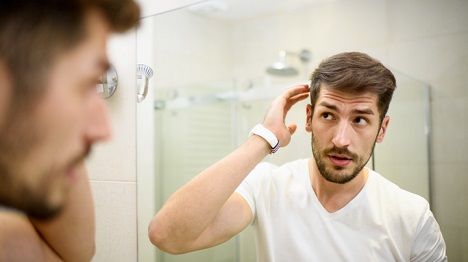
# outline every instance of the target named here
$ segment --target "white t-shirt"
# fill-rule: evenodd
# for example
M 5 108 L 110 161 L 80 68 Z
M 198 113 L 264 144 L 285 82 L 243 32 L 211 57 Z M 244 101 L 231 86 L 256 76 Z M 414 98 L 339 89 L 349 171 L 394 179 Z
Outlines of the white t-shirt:
M 279 167 L 266 163 L 259 164 L 247 177 L 236 191 L 243 196 L 250 206 L 253 214 L 252 224 L 256 233 L 258 261 L 280 262 L 320 261 L 446 261 L 445 244 L 439 226 L 434 218 L 427 201 L 422 197 L 403 190 L 374 171 L 369 170 L 368 181 L 359 194 L 341 209 L 333 213 L 327 212 L 318 200 L 312 187 L 308 169 L 308 160 L 304 159 L 291 162 Z

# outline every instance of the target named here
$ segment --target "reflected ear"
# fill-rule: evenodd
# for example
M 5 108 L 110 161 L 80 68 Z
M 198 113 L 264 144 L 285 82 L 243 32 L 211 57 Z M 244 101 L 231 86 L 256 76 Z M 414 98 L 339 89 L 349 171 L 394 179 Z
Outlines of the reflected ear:
M 312 132 L 312 125 L 311 120 L 312 122 L 312 116 L 313 112 L 312 107 L 309 103 L 306 108 L 306 121 L 305 130 L 308 132 Z
M 385 116 L 382 122 L 381 126 L 376 142 L 380 143 L 381 142 L 384 140 L 384 135 L 385 137 L 386 132 L 389 122 L 390 118 L 389 116 Z

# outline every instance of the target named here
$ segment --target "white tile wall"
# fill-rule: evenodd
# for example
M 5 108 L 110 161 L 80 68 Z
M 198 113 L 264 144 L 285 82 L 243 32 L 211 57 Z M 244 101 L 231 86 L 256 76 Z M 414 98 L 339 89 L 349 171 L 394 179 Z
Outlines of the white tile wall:
M 135 49 L 135 29 L 123 35 L 116 35 L 111 38 L 108 45 L 108 55 L 117 72 L 119 81 L 117 89 L 113 96 L 106 100 L 109 109 L 113 130 L 113 136 L 110 142 L 96 146 L 92 155 L 87 163 L 95 205 L 96 225 L 96 254 L 92 261 L 101 262 L 125 262 L 137 260 L 137 235 L 136 220 L 137 216 L 136 195 L 136 113 L 135 109 L 136 101 L 135 84 L 136 78 L 135 74 L 136 68 Z
M 450 0 L 451 1 L 423 0 L 410 1 L 399 0 L 388 2 L 388 12 L 390 15 L 390 34 L 393 41 L 403 42 L 412 39 L 425 39 L 435 37 L 442 35 L 455 35 L 465 31 L 468 23 L 468 16 L 466 15 L 468 10 L 468 2 L 464 1 Z
M 136 95 L 135 86 L 136 80 L 135 35 L 135 31 L 133 30 L 123 35 L 115 35 L 109 40 L 108 51 L 109 59 L 116 69 L 118 76 L 118 86 L 113 96 L 106 100 L 111 118 L 113 136 L 111 140 L 104 144 L 97 145 L 88 162 L 92 169 L 90 173 L 90 179 L 100 181 L 121 181 L 136 182 Z
M 136 261 L 137 254 L 136 213 L 136 184 L 133 182 L 113 182 L 91 181 L 91 187 L 95 199 L 96 221 L 96 254 L 92 261 L 100 262 Z

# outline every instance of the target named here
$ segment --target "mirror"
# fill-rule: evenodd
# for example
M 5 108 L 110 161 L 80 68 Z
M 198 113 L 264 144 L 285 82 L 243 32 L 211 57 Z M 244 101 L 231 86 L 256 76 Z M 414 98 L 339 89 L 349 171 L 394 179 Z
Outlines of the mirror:
M 380 35 L 372 34 L 352 35 L 353 28 L 363 28 L 367 32 L 377 32 L 365 19 L 374 19 L 376 24 L 385 22 L 378 12 L 365 12 L 369 8 L 364 4 L 328 1 L 260 1 L 254 5 L 244 0 L 213 0 L 178 10 L 142 19 L 142 25 L 137 33 L 137 63 L 147 64 L 156 71 L 149 83 L 150 88 L 145 101 L 138 105 L 138 175 L 139 261 L 256 261 L 254 238 L 250 229 L 218 247 L 178 256 L 173 256 L 157 250 L 148 242 L 147 227 L 152 217 L 171 194 L 198 173 L 233 150 L 245 140 L 251 128 L 262 120 L 271 100 L 284 88 L 299 83 L 307 83 L 309 75 L 322 59 L 339 52 L 354 50 L 366 52 L 377 58 L 384 57 L 386 51 L 372 45 Z M 429 89 L 427 85 L 392 69 L 397 79 L 397 88 L 389 113 L 392 119 L 385 142 L 377 145 L 374 158 L 367 164 L 405 189 L 417 193 L 430 200 L 428 139 L 429 133 Z M 277 154 L 269 156 L 264 160 L 279 164 L 295 159 L 311 157 L 309 134 L 304 131 L 306 100 L 291 109 L 286 121 L 298 123 L 298 129 L 290 145 Z M 285 68 L 296 73 L 272 74 L 266 71 L 280 61 Z M 415 175 L 411 177 L 399 176 L 401 169 L 411 169 Z M 304 62 L 300 55 L 303 50 L 310 51 L 310 59 Z M 410 123 L 404 116 L 409 109 L 415 116 Z M 348 19 L 348 8 L 353 8 L 352 19 Z M 336 7 L 331 15 L 330 6 Z M 373 35 L 366 39 L 362 39 L 366 35 Z

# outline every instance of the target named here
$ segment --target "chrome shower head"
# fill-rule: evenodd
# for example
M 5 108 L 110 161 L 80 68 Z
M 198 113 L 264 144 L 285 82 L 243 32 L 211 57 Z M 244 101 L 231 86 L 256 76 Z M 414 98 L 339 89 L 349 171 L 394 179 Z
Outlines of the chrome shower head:
M 279 53 L 278 57 L 278 61 L 272 64 L 266 69 L 267 73 L 277 76 L 293 76 L 298 74 L 298 72 L 295 68 L 288 65 L 286 59 L 287 55 L 286 51 L 282 50 Z
M 269 74 L 282 77 L 293 76 L 297 75 L 299 72 L 297 69 L 287 64 L 287 55 L 295 55 L 299 57 L 301 61 L 301 62 L 306 63 L 310 61 L 311 57 L 311 56 L 310 52 L 306 50 L 302 50 L 299 54 L 288 52 L 282 50 L 279 52 L 279 56 L 278 61 L 269 66 L 266 70 Z
M 298 70 L 295 68 L 287 65 L 287 64 L 279 62 L 275 62 L 266 69 L 267 73 L 277 76 L 293 76 L 298 74 Z

